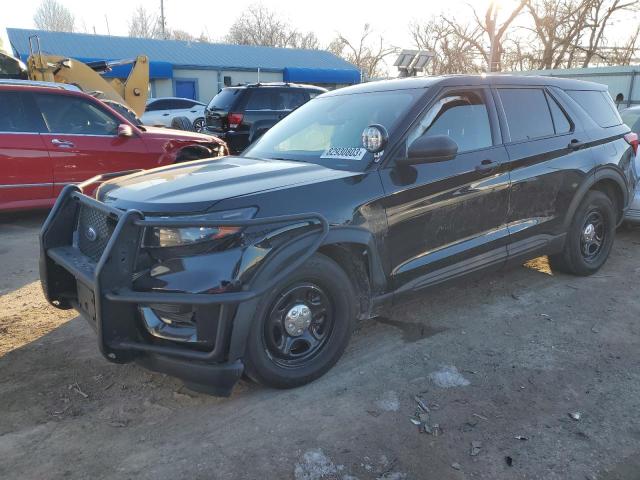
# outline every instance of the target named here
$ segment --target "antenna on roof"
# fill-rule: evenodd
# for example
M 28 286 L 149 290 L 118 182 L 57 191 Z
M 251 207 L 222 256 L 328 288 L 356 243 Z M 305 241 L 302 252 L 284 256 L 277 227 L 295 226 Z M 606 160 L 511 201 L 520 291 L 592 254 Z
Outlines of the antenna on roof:
M 257 83 L 259 86 L 260 82 L 260 67 L 258 67 L 257 70 Z

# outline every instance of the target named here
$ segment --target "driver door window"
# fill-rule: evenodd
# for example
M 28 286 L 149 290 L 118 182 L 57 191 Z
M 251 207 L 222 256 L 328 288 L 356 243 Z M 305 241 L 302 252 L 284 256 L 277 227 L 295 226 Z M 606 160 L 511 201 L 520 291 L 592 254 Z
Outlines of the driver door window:
M 117 133 L 118 121 L 110 115 L 91 102 L 80 98 L 64 95 L 37 94 L 35 99 L 42 114 L 48 132 L 55 134 L 115 136 Z
M 416 139 L 421 136 L 446 135 L 452 138 L 457 144 L 459 153 L 483 149 L 493 145 L 488 110 L 480 92 L 456 92 L 445 96 L 436 102 L 422 118 L 419 123 L 408 136 L 406 143 L 407 147 Z

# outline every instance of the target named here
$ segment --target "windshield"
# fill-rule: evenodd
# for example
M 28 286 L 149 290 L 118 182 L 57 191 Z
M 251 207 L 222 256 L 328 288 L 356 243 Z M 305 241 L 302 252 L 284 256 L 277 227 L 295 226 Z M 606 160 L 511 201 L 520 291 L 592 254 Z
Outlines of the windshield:
M 224 110 L 228 111 L 237 97 L 241 89 L 235 88 L 225 88 L 218 93 L 210 102 L 208 106 L 209 110 Z
M 404 89 L 391 91 L 327 96 L 321 96 L 312 100 L 290 114 L 268 131 L 253 145 L 244 152 L 242 156 L 304 161 L 323 164 L 332 168 L 351 170 L 361 170 L 367 167 L 373 156 L 362 147 L 362 131 L 370 124 L 382 124 L 390 133 L 404 116 L 413 103 L 424 93 L 425 89 Z
M 640 118 L 640 109 L 627 109 L 622 112 L 621 115 L 623 121 L 631 130 L 635 131 L 636 124 Z

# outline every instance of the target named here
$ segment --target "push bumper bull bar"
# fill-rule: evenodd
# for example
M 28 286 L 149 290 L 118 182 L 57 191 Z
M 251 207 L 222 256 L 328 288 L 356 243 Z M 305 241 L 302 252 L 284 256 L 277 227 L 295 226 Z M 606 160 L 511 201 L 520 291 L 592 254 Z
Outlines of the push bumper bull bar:
M 59 308 L 76 308 L 96 330 L 100 351 L 110 362 L 123 363 L 135 360 L 150 368 L 183 378 L 188 383 L 197 384 L 218 395 L 228 395 L 243 371 L 242 360 L 237 351 L 242 349 L 258 298 L 301 266 L 321 245 L 328 234 L 329 226 L 325 217 L 317 213 L 310 213 L 232 221 L 212 220 L 193 220 L 186 218 L 148 218 L 138 210 L 119 210 L 82 194 L 82 184 L 65 186 L 43 226 L 40 236 L 40 277 L 45 296 L 50 303 Z M 225 226 L 246 227 L 285 223 L 307 223 L 321 226 L 310 247 L 274 275 L 256 285 L 249 283 L 234 291 L 219 293 L 188 293 L 153 291 L 136 291 L 133 287 L 133 275 L 144 229 L 148 227 L 216 227 Z M 142 335 L 137 314 L 138 306 L 150 304 L 190 305 L 196 307 L 217 306 L 219 311 L 213 347 L 204 351 L 165 342 L 155 342 Z M 94 262 L 80 251 L 74 243 L 78 209 L 82 206 L 97 210 L 114 221 L 115 226 L 98 261 Z M 230 345 L 242 344 L 242 348 L 231 351 Z M 94 177 L 89 183 L 104 180 L 104 177 Z

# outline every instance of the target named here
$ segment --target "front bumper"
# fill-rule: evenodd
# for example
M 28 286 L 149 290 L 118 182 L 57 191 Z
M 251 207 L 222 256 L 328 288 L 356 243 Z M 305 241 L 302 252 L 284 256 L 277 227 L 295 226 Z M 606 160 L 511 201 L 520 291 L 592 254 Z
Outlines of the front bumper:
M 40 238 L 40 278 L 47 301 L 59 308 L 76 308 L 96 330 L 100 351 L 107 360 L 117 363 L 138 362 L 149 368 L 179 377 L 191 386 L 197 385 L 217 395 L 228 395 L 243 372 L 242 358 L 247 336 L 259 297 L 304 263 L 317 249 L 328 233 L 328 222 L 319 214 L 294 215 L 228 222 L 197 220 L 161 218 L 148 219 L 137 210 L 121 211 L 83 195 L 79 186 L 70 185 L 65 187 L 44 224 Z M 184 293 L 173 291 L 138 291 L 134 289 L 134 276 L 142 233 L 146 227 L 163 226 L 168 227 L 217 226 L 229 225 L 246 226 L 304 222 L 320 224 L 321 230 L 305 253 L 267 280 L 238 286 L 234 291 L 222 293 Z M 194 308 L 215 307 L 216 316 L 209 325 L 197 326 L 210 332 L 208 347 L 187 345 L 155 338 L 144 330 L 140 317 L 141 308 L 157 305 L 186 305 Z M 108 217 L 114 226 L 102 252 L 97 256 L 82 251 L 77 237 L 78 211 L 81 207 L 90 209 Z
M 232 130 L 226 131 L 217 130 L 211 127 L 205 126 L 203 133 L 207 133 L 216 136 L 226 143 L 228 149 L 231 155 L 238 154 L 245 150 L 249 144 L 249 131 L 236 131 Z

